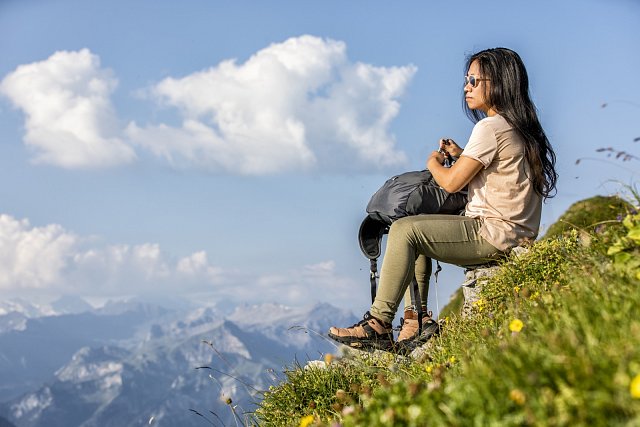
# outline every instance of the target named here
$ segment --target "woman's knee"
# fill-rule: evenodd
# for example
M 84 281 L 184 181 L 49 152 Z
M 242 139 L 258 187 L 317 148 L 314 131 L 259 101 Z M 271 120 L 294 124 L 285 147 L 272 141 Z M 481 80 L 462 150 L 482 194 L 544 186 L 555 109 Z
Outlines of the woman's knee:
M 412 217 L 403 217 L 393 222 L 389 230 L 389 234 L 390 238 L 399 238 L 397 237 L 407 238 L 414 235 L 414 229 L 413 224 L 414 222 Z

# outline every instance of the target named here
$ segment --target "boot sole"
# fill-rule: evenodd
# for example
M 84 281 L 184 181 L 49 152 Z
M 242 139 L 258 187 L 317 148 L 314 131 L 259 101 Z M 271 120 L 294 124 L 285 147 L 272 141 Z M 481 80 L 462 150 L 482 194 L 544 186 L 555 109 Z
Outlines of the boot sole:
M 334 340 L 340 343 L 359 350 L 376 349 L 386 351 L 393 351 L 394 343 L 390 341 L 386 341 L 371 339 L 365 339 L 339 336 L 328 333 L 328 336 Z
M 400 341 L 396 343 L 396 353 L 403 355 L 407 355 L 417 348 L 425 344 L 433 337 L 440 333 L 440 326 L 438 325 L 435 326 L 431 325 L 424 330 L 423 330 L 421 334 L 415 338 L 406 340 Z

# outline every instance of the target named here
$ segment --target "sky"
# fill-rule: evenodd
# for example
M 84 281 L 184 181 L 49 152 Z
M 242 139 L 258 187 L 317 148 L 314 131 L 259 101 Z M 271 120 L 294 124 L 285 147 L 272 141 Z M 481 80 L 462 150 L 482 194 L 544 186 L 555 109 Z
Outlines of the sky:
M 487 2 L 291 1 L 117 0 L 0 0 L 0 296 L 35 300 L 75 294 L 96 303 L 123 297 L 190 299 L 203 303 L 250 304 L 264 302 L 303 305 L 325 302 L 359 311 L 368 309 L 368 262 L 360 252 L 356 235 L 370 197 L 391 175 L 425 168 L 425 160 L 443 136 L 465 145 L 473 125 L 461 109 L 465 57 L 479 50 L 499 46 L 517 50 L 528 68 L 531 92 L 543 126 L 557 154 L 558 193 L 544 204 L 541 234 L 575 201 L 599 194 L 617 194 L 638 180 L 639 160 L 623 161 L 596 150 L 609 147 L 639 156 L 640 71 L 640 2 L 633 0 L 498 1 Z M 430 295 L 430 309 L 440 309 L 463 280 L 462 269 L 447 265 Z

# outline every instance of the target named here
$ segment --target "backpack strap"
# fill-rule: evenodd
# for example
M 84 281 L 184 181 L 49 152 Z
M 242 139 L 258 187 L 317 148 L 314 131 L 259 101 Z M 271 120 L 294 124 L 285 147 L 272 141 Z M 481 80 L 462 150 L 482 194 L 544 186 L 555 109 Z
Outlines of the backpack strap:
M 371 259 L 370 262 L 370 277 L 371 293 L 372 305 L 375 301 L 375 298 L 377 290 L 377 280 L 379 276 L 377 270 L 377 258 L 375 259 Z

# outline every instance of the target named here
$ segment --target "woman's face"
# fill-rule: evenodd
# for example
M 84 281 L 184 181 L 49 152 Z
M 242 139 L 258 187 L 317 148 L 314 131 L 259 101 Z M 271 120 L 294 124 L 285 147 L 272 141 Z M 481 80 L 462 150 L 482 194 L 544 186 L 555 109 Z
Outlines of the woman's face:
M 473 110 L 479 110 L 484 112 L 490 116 L 496 113 L 489 106 L 485 96 L 489 89 L 490 81 L 486 80 L 480 73 L 479 65 L 477 61 L 473 61 L 470 65 L 467 75 L 467 82 L 464 87 L 465 99 L 469 108 Z M 474 87 L 468 79 L 473 76 L 476 80 L 476 86 Z

